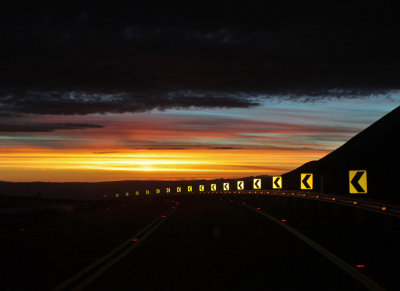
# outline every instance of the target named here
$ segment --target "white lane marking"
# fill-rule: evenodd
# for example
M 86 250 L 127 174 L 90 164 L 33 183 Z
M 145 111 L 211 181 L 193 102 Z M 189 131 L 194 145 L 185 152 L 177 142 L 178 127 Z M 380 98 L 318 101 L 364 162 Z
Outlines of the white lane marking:
M 386 290 L 374 281 L 366 276 L 338 257 L 314 241 L 308 237 L 287 224 L 264 212 L 257 209 L 246 204 L 242 204 L 236 203 L 242 205 L 255 212 L 262 215 L 285 229 L 308 245 L 309 246 L 324 256 L 339 267 L 348 274 L 359 282 L 364 286 L 370 290 L 378 291 Z

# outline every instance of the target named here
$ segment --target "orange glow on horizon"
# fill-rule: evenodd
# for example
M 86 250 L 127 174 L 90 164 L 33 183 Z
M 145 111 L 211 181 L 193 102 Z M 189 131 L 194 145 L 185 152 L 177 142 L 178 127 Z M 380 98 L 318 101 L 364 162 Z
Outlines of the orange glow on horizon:
M 284 173 L 293 169 L 308 161 L 318 159 L 328 153 L 324 151 L 253 149 L 199 149 L 171 150 L 148 150 L 142 149 L 113 151 L 100 153 L 80 150 L 71 150 L 19 149 L 6 152 L 0 150 L 0 172 L 1 180 L 18 182 L 27 181 L 75 181 L 79 182 L 88 181 L 135 180 L 169 180 L 194 179 L 235 178 L 256 175 L 276 175 Z

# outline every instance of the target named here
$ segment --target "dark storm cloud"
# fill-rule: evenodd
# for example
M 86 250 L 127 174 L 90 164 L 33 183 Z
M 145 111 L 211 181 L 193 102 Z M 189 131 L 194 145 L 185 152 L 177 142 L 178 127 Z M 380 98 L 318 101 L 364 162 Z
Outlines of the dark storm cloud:
M 91 124 L 73 123 L 53 123 L 55 124 L 39 123 L 35 124 L 35 123 L 18 124 L 14 124 L 0 123 L 0 132 L 11 132 L 9 133 L 16 132 L 52 132 L 58 130 L 75 130 L 79 129 L 80 130 L 94 128 L 101 128 L 104 126 Z
M 400 46 L 397 37 L 399 33 L 398 4 L 394 2 L 356 4 L 350 1 L 339 3 L 334 1 L 249 1 L 239 3 L 208 1 L 192 2 L 150 1 L 114 1 L 109 4 L 90 1 L 7 1 L 0 14 L 2 42 L 0 49 L 2 64 L 0 71 L 0 98 L 2 115 L 11 112 L 47 114 L 86 114 L 100 112 L 135 112 L 155 109 L 181 108 L 246 107 L 258 104 L 251 96 L 274 96 L 304 101 L 327 97 L 358 96 L 386 93 L 400 88 L 399 57 Z M 73 101 L 65 96 L 75 94 Z
M 161 92 L 113 93 L 67 92 L 48 91 L 15 93 L 9 93 L 5 96 L 0 96 L 0 116 L 6 116 L 24 114 L 74 115 L 79 115 L 99 113 L 143 112 L 155 109 L 162 110 L 174 108 L 244 108 L 258 105 L 257 101 L 252 98 L 235 94 L 212 92 L 200 92 L 188 90 L 183 91 L 169 92 Z

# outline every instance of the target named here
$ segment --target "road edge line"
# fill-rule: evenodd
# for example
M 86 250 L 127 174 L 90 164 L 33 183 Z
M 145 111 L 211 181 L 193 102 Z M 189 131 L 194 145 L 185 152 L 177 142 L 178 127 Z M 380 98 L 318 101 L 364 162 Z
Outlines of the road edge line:
M 305 235 L 298 231 L 292 227 L 282 222 L 276 218 L 266 213 L 246 204 L 245 205 L 235 202 L 239 205 L 242 205 L 251 210 L 267 218 L 273 222 L 277 224 L 286 230 L 312 248 L 321 254 L 332 262 L 339 267 L 349 275 L 362 284 L 362 285 L 370 290 L 377 291 L 387 290 L 381 286 L 377 283 L 368 277 L 357 270 L 349 264 L 344 261 Z

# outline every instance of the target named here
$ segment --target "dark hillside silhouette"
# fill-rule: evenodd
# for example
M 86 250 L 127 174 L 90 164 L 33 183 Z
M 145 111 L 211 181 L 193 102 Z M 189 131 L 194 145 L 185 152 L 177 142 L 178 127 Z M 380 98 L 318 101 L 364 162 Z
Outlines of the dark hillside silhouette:
M 295 189 L 299 187 L 300 178 L 299 177 L 300 173 L 310 172 L 315 174 L 314 181 L 317 191 L 322 192 L 349 195 L 349 191 L 348 170 L 367 170 L 368 184 L 368 192 L 364 197 L 380 200 L 386 200 L 396 202 L 400 202 L 400 181 L 399 177 L 400 157 L 399 151 L 400 125 L 400 106 L 355 136 L 336 150 L 319 160 L 307 163 L 283 176 L 290 187 Z

